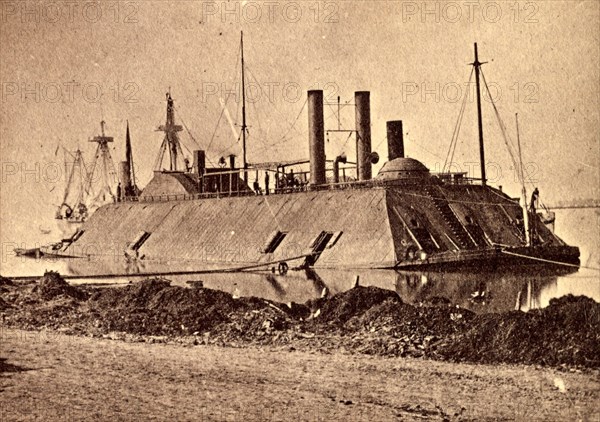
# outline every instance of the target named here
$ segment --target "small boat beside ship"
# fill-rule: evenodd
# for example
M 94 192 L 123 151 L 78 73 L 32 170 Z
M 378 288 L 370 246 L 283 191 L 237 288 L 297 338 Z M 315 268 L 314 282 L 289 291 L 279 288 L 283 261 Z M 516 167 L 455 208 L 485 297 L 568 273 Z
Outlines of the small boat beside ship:
M 39 248 L 16 248 L 13 250 L 16 256 L 25 257 L 41 258 L 42 254 Z
M 371 145 L 370 91 L 356 91 L 354 97 L 356 127 L 348 132 L 356 137 L 356 158 L 351 164 L 345 155 L 326 160 L 323 90 L 312 90 L 307 92 L 309 161 L 300 162 L 249 163 L 246 158 L 246 123 L 244 102 L 241 134 L 243 148 L 242 165 L 236 165 L 235 157 L 217 159 L 219 166 L 207 166 L 207 151 L 196 150 L 185 160 L 178 136 L 183 127 L 175 123 L 173 98 L 167 93 L 167 121 L 158 128 L 164 135 L 153 177 L 143 190 L 132 190 L 132 157 L 129 152 L 120 167 L 120 180 L 126 193 L 115 201 L 99 207 L 70 238 L 40 251 L 45 254 L 57 257 L 179 263 L 184 261 L 198 268 L 213 266 L 228 269 L 263 266 L 267 268 L 285 263 L 286 268 L 374 268 L 395 269 L 447 268 L 487 268 L 536 263 L 579 265 L 579 248 L 567 245 L 544 223 L 554 223 L 528 205 L 523 176 L 521 198 L 512 198 L 499 188 L 490 186 L 486 178 L 480 93 L 480 66 L 475 45 L 474 71 L 476 76 L 481 173 L 481 178 L 448 171 L 434 174 L 421 162 L 404 154 L 404 123 L 399 120 L 387 121 L 388 159 L 376 176 L 372 177 L 372 165 L 379 160 Z M 292 170 L 302 163 L 309 165 L 308 170 Z M 169 157 L 167 169 L 161 167 L 164 157 Z M 254 183 L 250 187 L 249 175 L 254 175 Z M 242 50 L 242 93 L 244 67 Z

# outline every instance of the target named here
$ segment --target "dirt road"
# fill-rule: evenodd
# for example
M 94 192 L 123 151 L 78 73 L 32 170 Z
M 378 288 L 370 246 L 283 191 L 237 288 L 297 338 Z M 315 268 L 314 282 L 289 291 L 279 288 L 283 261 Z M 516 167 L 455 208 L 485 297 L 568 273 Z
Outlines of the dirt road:
M 120 341 L 64 335 L 49 331 L 32 332 L 4 329 L 0 333 L 0 420 L 185 420 L 230 421 L 289 420 L 307 421 L 330 420 L 365 421 L 412 420 L 599 420 L 600 382 L 597 371 L 573 372 L 527 366 L 457 364 L 408 358 L 392 358 L 334 353 L 330 354 L 302 352 L 287 348 L 263 347 L 232 348 L 201 345 L 131 343 Z

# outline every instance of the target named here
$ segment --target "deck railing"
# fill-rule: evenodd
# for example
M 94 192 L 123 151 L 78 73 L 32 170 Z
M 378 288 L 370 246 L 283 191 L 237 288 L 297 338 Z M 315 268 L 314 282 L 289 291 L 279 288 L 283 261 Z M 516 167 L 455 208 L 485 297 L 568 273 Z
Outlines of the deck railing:
M 162 202 L 222 198 L 257 196 L 265 196 L 323 191 L 352 190 L 378 188 L 394 186 L 405 186 L 408 184 L 420 184 L 421 178 L 407 179 L 385 180 L 379 180 L 373 179 L 366 181 L 348 181 L 336 183 L 330 183 L 319 185 L 302 184 L 293 186 L 280 187 L 257 193 L 248 189 L 222 192 L 214 192 L 195 194 L 175 194 L 153 195 L 143 195 L 139 197 L 124 197 L 121 202 Z M 453 174 L 445 173 L 443 174 L 431 174 L 440 182 L 455 185 L 462 185 L 466 184 L 473 185 L 481 183 L 481 179 L 465 177 L 462 173 L 459 178 Z

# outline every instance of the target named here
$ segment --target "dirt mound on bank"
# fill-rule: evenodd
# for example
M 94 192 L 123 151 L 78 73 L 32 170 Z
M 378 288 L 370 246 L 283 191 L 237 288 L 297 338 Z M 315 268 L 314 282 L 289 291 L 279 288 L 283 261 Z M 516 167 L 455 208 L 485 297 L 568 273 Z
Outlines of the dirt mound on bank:
M 4 299 L 0 298 L 0 311 L 4 310 L 11 307 Z
M 403 302 L 395 292 L 374 287 L 358 287 L 331 297 L 310 301 L 305 304 L 282 304 L 258 298 L 234 299 L 230 293 L 198 287 L 191 288 L 172 286 L 166 279 L 149 279 L 122 287 L 107 288 L 70 286 L 56 273 L 48 273 L 35 285 L 5 285 L 6 291 L 0 291 L 0 313 L 5 325 L 28 329 L 39 328 L 65 329 L 75 333 L 102 335 L 118 332 L 140 336 L 193 337 L 194 342 L 233 345 L 256 343 L 286 345 L 312 350 L 330 351 L 335 350 L 393 356 L 424 356 L 438 359 L 487 363 L 514 363 L 600 367 L 600 305 L 589 298 L 568 296 L 552 301 L 549 307 L 524 313 L 517 311 L 499 314 L 476 314 L 444 302 L 434 306 L 414 306 Z
M 347 325 L 352 328 L 364 327 L 371 331 L 384 330 L 399 335 L 417 334 L 423 336 L 433 335 L 438 336 L 454 334 L 461 331 L 468 323 L 474 315 L 471 311 L 446 305 L 440 306 L 417 307 L 395 300 L 387 299 L 383 302 L 374 305 L 361 315 L 356 316 L 350 320 Z
M 600 367 L 600 304 L 587 297 L 567 296 L 559 299 L 552 300 L 549 307 L 524 313 L 517 311 L 501 314 L 484 314 L 475 316 L 462 333 L 439 347 L 437 352 L 442 356 L 451 360 L 487 363 L 498 362 L 556 365 L 566 364 L 593 367 Z
M 123 331 L 135 334 L 166 335 L 178 335 L 202 332 L 230 319 L 231 314 L 257 306 L 254 302 L 235 300 L 230 294 L 220 291 L 201 288 L 192 289 L 170 285 L 170 281 L 162 279 L 148 279 L 125 287 L 102 289 L 97 291 L 90 299 L 90 310 L 97 315 L 97 327 L 113 331 Z
M 15 283 L 12 280 L 2 276 L 0 276 L 0 287 L 5 286 L 14 286 Z
M 329 323 L 333 325 L 343 325 L 350 319 L 358 317 L 366 312 L 374 306 L 378 305 L 386 301 L 393 303 L 402 303 L 396 292 L 375 287 L 365 287 L 359 286 L 350 290 L 337 294 L 330 298 L 325 298 L 311 302 L 311 307 L 321 309 L 317 320 L 321 323 Z
M 70 297 L 77 300 L 83 300 L 87 299 L 87 293 L 79 288 L 70 285 L 62 278 L 58 272 L 50 271 L 44 274 L 32 291 L 38 294 L 43 300 L 48 301 L 60 296 Z

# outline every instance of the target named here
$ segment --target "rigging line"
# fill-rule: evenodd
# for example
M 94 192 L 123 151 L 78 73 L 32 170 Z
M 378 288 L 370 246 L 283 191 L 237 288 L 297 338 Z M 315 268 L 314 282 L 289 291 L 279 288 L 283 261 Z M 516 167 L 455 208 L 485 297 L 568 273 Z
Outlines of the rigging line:
M 290 257 L 286 257 L 275 261 L 265 262 L 249 265 L 227 268 L 214 269 L 196 270 L 172 271 L 165 271 L 137 273 L 106 274 L 86 275 L 66 275 L 61 277 L 68 280 L 93 279 L 128 278 L 168 275 L 172 276 L 179 275 L 207 274 L 220 273 L 227 273 L 240 272 L 264 267 L 267 268 L 272 265 L 288 261 L 294 261 L 315 255 L 312 253 Z M 12 280 L 19 280 L 38 279 L 40 276 L 20 276 L 16 277 L 11 277 Z M 114 256 L 114 254 L 99 254 L 93 256 Z M 146 259 L 145 262 L 152 262 L 152 259 Z M 186 259 L 185 261 L 200 261 L 198 260 L 190 260 Z M 80 258 L 86 258 L 84 255 Z
M 455 141 L 455 136 L 460 119 L 460 116 L 462 112 L 462 104 L 461 107 L 459 111 L 459 114 L 457 118 L 451 139 L 451 141 L 449 144 L 448 149 L 444 162 L 442 169 L 442 172 L 445 172 L 446 168 L 448 164 L 448 161 L 451 161 L 450 157 L 452 153 L 453 145 Z
M 295 126 L 307 103 L 308 97 L 304 101 L 303 105 L 291 126 L 283 136 L 279 140 L 274 143 L 268 145 L 263 142 L 265 149 L 270 147 L 275 146 L 293 139 L 294 138 L 285 139 L 292 129 L 296 129 L 298 131 Z M 264 95 L 264 90 L 252 71 L 246 64 L 245 68 L 249 73 L 252 78 L 257 84 Z M 323 120 L 328 120 L 331 116 L 336 115 L 337 112 L 334 110 L 328 117 Z M 283 120 L 286 120 L 279 110 L 278 108 L 277 110 Z M 305 134 L 307 131 L 299 133 L 299 135 Z M 270 125 L 268 129 L 270 130 Z
M 290 141 L 295 139 L 296 137 L 301 136 L 308 134 L 308 127 L 307 129 L 292 137 L 285 140 L 284 139 L 285 142 Z M 326 122 L 329 121 L 331 117 L 335 115 L 335 112 L 333 112 L 323 119 L 325 123 Z M 326 132 L 329 130 L 325 129 L 325 133 Z
M 326 102 L 325 104 L 333 111 L 336 111 L 335 116 L 339 126 L 341 127 L 342 125 L 340 116 L 330 103 Z
M 156 171 L 160 171 L 164 157 L 166 146 L 167 140 L 166 136 L 162 141 L 158 156 L 157 157 L 154 164 L 154 170 Z
M 344 101 L 346 102 L 340 102 L 340 113 L 343 108 L 350 105 L 354 106 L 354 104 L 351 104 L 351 101 L 353 101 L 353 99 L 349 100 Z M 342 119 L 344 118 L 342 117 L 341 117 Z M 347 118 L 347 113 L 346 116 Z
M 178 145 L 179 152 L 183 158 L 185 164 L 185 157 L 186 159 L 183 149 L 184 147 L 190 156 L 194 156 L 193 155 L 191 151 L 183 142 L 179 142 Z
M 454 159 L 455 153 L 458 143 L 458 141 L 460 133 L 460 128 L 462 124 L 463 119 L 466 108 L 466 101 L 467 97 L 465 94 L 465 100 L 463 104 L 462 109 L 459 115 L 458 125 L 455 136 L 454 143 L 448 164 L 448 172 L 449 170 L 451 165 Z M 470 84 L 470 79 L 469 82 Z
M 492 193 L 497 196 L 501 198 L 506 200 L 507 198 L 494 190 L 491 190 Z
M 518 166 L 512 146 L 510 144 L 511 140 L 507 132 L 506 127 L 502 120 L 498 110 L 492 96 L 490 91 L 485 77 L 481 71 L 482 78 L 487 91 L 495 113 L 503 138 L 514 166 Z
M 85 192 L 85 194 L 89 197 L 94 196 L 95 192 L 95 190 L 92 184 L 92 173 L 88 171 L 86 167 L 84 167 L 85 175 L 83 175 L 80 169 L 80 176 L 87 182 L 83 184 L 83 188 Z
M 261 122 L 260 118 L 255 102 L 251 102 L 252 106 L 254 110 L 256 118 L 258 125 L 258 134 L 259 132 L 258 140 L 264 145 L 262 146 L 266 146 L 266 144 L 263 136 L 262 136 L 265 132 L 263 131 Z M 270 125 L 267 129 L 266 134 L 267 132 L 267 135 L 270 130 Z M 254 137 L 255 140 L 258 137 Z
M 209 151 L 213 141 L 214 141 L 217 130 L 218 130 L 219 124 L 223 116 L 225 111 L 225 107 L 222 107 L 219 117 L 217 120 L 213 133 L 207 147 L 207 152 Z M 227 103 L 227 99 L 225 102 L 225 106 Z
M 342 146 L 342 148 L 345 148 L 348 143 L 348 142 L 351 138 L 354 132 L 350 132 L 347 137 Z M 385 136 L 376 146 L 374 149 L 376 150 L 381 144 L 381 143 L 387 139 L 387 136 Z
M 69 188 L 71 184 L 73 176 L 75 170 L 75 166 L 77 162 L 77 159 L 75 159 L 73 166 L 69 175 L 69 177 L 66 185 L 62 203 L 66 203 L 66 200 L 67 202 L 69 192 Z
M 230 144 L 219 152 L 220 153 L 217 155 L 222 157 L 224 152 L 229 150 L 234 146 L 239 143 L 242 137 L 242 132 L 240 131 L 237 138 L 234 142 Z
M 235 145 L 239 142 L 239 138 L 237 141 L 232 144 L 231 144 L 223 149 L 219 152 L 218 156 L 223 157 L 225 157 L 224 153 L 229 151 L 230 152 Z
M 291 141 L 295 140 L 296 138 L 300 136 L 305 135 L 308 133 L 308 129 L 298 134 L 286 139 L 282 138 L 278 141 L 275 142 L 271 144 L 268 144 L 267 147 L 275 147 L 281 144 Z M 328 117 L 324 118 L 324 121 L 327 121 L 331 116 L 330 114 Z M 255 151 L 260 151 L 264 150 L 264 148 L 260 148 Z
M 334 155 L 338 156 L 342 153 L 345 152 L 346 147 L 354 132 L 352 131 L 350 131 L 350 132 L 343 143 L 337 148 L 338 153 Z M 379 145 L 380 143 L 381 145 L 381 140 L 379 143 L 373 150 L 376 150 Z M 386 138 L 382 139 L 385 140 Z
M 337 109 L 334 109 L 332 104 L 327 102 L 325 103 L 333 112 L 334 110 L 334 114 L 339 125 L 341 127 L 343 126 L 341 120 L 341 116 L 337 113 Z
M 302 112 L 307 103 L 308 99 L 308 97 L 307 97 L 294 121 L 290 127 L 287 131 L 280 139 L 281 140 L 287 137 L 287 136 L 290 132 L 292 129 L 296 129 L 296 131 L 298 131 L 295 127 L 295 125 L 299 119 Z
M 526 255 L 516 253 L 507 251 L 502 248 L 501 252 L 506 254 L 529 259 L 544 262 L 561 265 L 578 268 L 591 269 L 589 270 L 600 271 L 600 268 L 592 267 L 585 266 L 568 263 L 557 261 Z
M 199 147 L 201 147 L 199 143 L 197 142 L 195 138 L 192 134 L 188 127 L 185 123 L 182 117 L 180 111 L 179 113 L 179 108 L 174 106 L 173 109 L 173 110 L 177 112 L 177 115 L 182 124 L 186 130 L 186 131 L 194 143 Z
M 373 150 L 377 150 L 382 143 L 387 140 L 387 135 L 386 135 L 377 144 L 373 149 Z M 343 145 L 345 145 L 349 139 L 349 136 L 348 138 Z M 351 134 L 350 135 L 351 137 Z
M 238 144 L 241 138 L 241 131 L 240 134 L 236 140 L 237 141 L 235 141 L 220 151 L 218 155 L 223 157 L 223 153 L 227 151 L 231 150 L 231 148 Z
M 518 113 L 515 113 L 515 120 L 517 136 L 518 157 L 519 159 L 519 169 L 517 170 L 517 174 L 518 174 L 521 182 L 522 188 L 525 189 L 524 180 L 523 160 L 522 159 L 522 151 L 520 138 L 518 120 Z M 523 195 L 525 196 L 525 191 L 523 191 Z
M 264 89 L 255 76 L 251 69 L 249 68 L 247 63 L 245 63 L 245 69 L 247 70 L 251 77 L 258 86 L 262 95 L 265 95 Z M 275 109 L 279 115 L 282 121 L 286 121 L 287 119 L 283 115 L 279 108 L 275 107 Z M 268 95 L 267 98 L 269 98 Z
M 262 95 L 264 95 L 264 91 L 261 85 L 248 66 L 246 62 L 245 65 L 245 70 L 247 70 L 250 76 L 258 86 Z M 262 129 L 259 117 L 258 111 L 255 103 L 258 101 L 250 101 L 254 109 L 255 114 L 258 122 L 259 129 L 262 133 Z M 269 131 L 271 127 L 271 125 L 270 124 L 266 131 Z
M 506 203 L 498 203 L 478 201 L 470 201 L 458 200 L 449 198 L 445 198 L 446 202 L 458 203 L 478 205 L 495 205 L 502 206 L 507 205 L 505 206 L 513 205 L 520 208 L 520 205 L 516 202 L 512 203 L 508 198 Z M 402 195 L 409 195 L 417 197 L 426 198 L 431 199 L 431 197 L 426 195 L 417 194 L 412 192 L 403 192 Z
M 448 172 L 450 169 L 450 167 L 454 159 L 455 153 L 457 146 L 463 119 L 466 108 L 467 95 L 468 91 L 465 91 L 465 96 L 458 119 L 457 123 L 457 127 L 455 129 L 454 140 L 454 144 L 452 147 L 449 163 L 448 161 Z M 472 78 L 472 72 L 469 78 L 468 86 L 470 86 Z
M 465 90 L 465 94 L 459 115 L 458 125 L 455 129 L 455 132 L 453 136 L 455 136 L 454 143 L 450 157 L 450 162 L 449 160 L 448 166 L 450 166 L 453 161 L 460 133 L 460 129 L 462 124 L 462 122 L 466 108 L 466 104 L 469 93 L 468 89 Z M 471 86 L 471 82 L 473 78 L 474 67 L 472 67 L 469 77 L 467 85 L 468 87 Z
M 409 139 L 407 135 L 406 141 L 410 143 L 410 145 L 415 145 L 417 146 L 426 152 L 440 159 L 444 158 L 442 157 L 438 154 L 424 147 L 414 140 Z
M 186 131 L 192 140 L 198 148 L 201 148 L 201 146 L 195 138 L 184 121 L 178 108 L 173 107 L 173 109 L 177 111 L 177 113 L 178 117 Z M 184 142 L 180 142 L 190 155 L 194 155 Z M 206 158 L 213 166 L 216 165 L 212 161 L 207 155 Z
M 515 148 L 511 144 L 512 140 L 509 135 L 505 125 L 495 104 L 484 76 L 483 73 L 481 75 L 492 104 L 501 133 L 512 162 L 521 183 L 523 185 L 525 184 L 524 173 L 520 174 L 519 170 L 520 166 L 517 162 L 513 149 Z
M 219 124 L 223 116 L 226 107 L 228 103 L 229 99 L 233 92 L 233 90 L 232 90 L 227 93 L 227 95 L 225 101 L 225 107 L 221 107 L 221 112 L 218 119 L 217 120 L 213 133 L 206 149 L 208 153 L 208 151 L 209 151 L 213 141 L 214 141 L 216 133 L 219 127 Z M 238 67 L 240 60 L 239 60 L 241 53 L 241 45 L 240 48 L 236 57 L 236 65 L 234 71 L 234 75 L 238 74 L 237 73 Z
M 68 191 L 72 180 L 71 179 L 76 166 L 79 166 L 80 179 L 80 184 L 83 185 L 80 192 L 78 197 L 81 197 L 84 193 L 89 195 L 89 189 L 85 186 L 88 179 L 88 171 L 83 158 L 82 152 L 78 149 L 77 157 L 69 151 L 66 148 L 62 147 L 65 153 L 70 155 L 73 159 L 73 163 L 72 170 L 69 180 L 66 185 L 65 190 L 65 199 L 62 201 L 65 202 L 69 192 Z M 67 167 L 68 163 L 65 157 L 65 164 Z
M 462 120 L 466 106 L 466 102 L 468 95 L 469 90 L 467 89 L 465 92 L 463 100 L 452 136 L 447 155 L 442 170 L 443 173 L 448 163 L 448 167 L 452 162 L 457 142 L 458 144 L 458 135 L 460 131 Z M 471 72 L 469 77 L 467 86 L 470 86 L 473 74 L 474 68 L 472 68 Z M 448 160 L 449 157 L 451 157 L 449 161 Z
M 87 183 L 88 181 L 88 187 L 87 185 L 86 190 L 91 190 L 92 184 L 92 183 L 96 169 L 97 161 L 99 157 L 99 150 L 100 146 L 98 145 L 92 164 L 91 169 L 88 174 L 88 178 Z
M 64 151 L 65 152 L 70 155 L 73 159 L 74 160 L 76 159 L 75 155 L 74 155 L 67 149 L 63 146 L 61 144 L 61 147 Z

